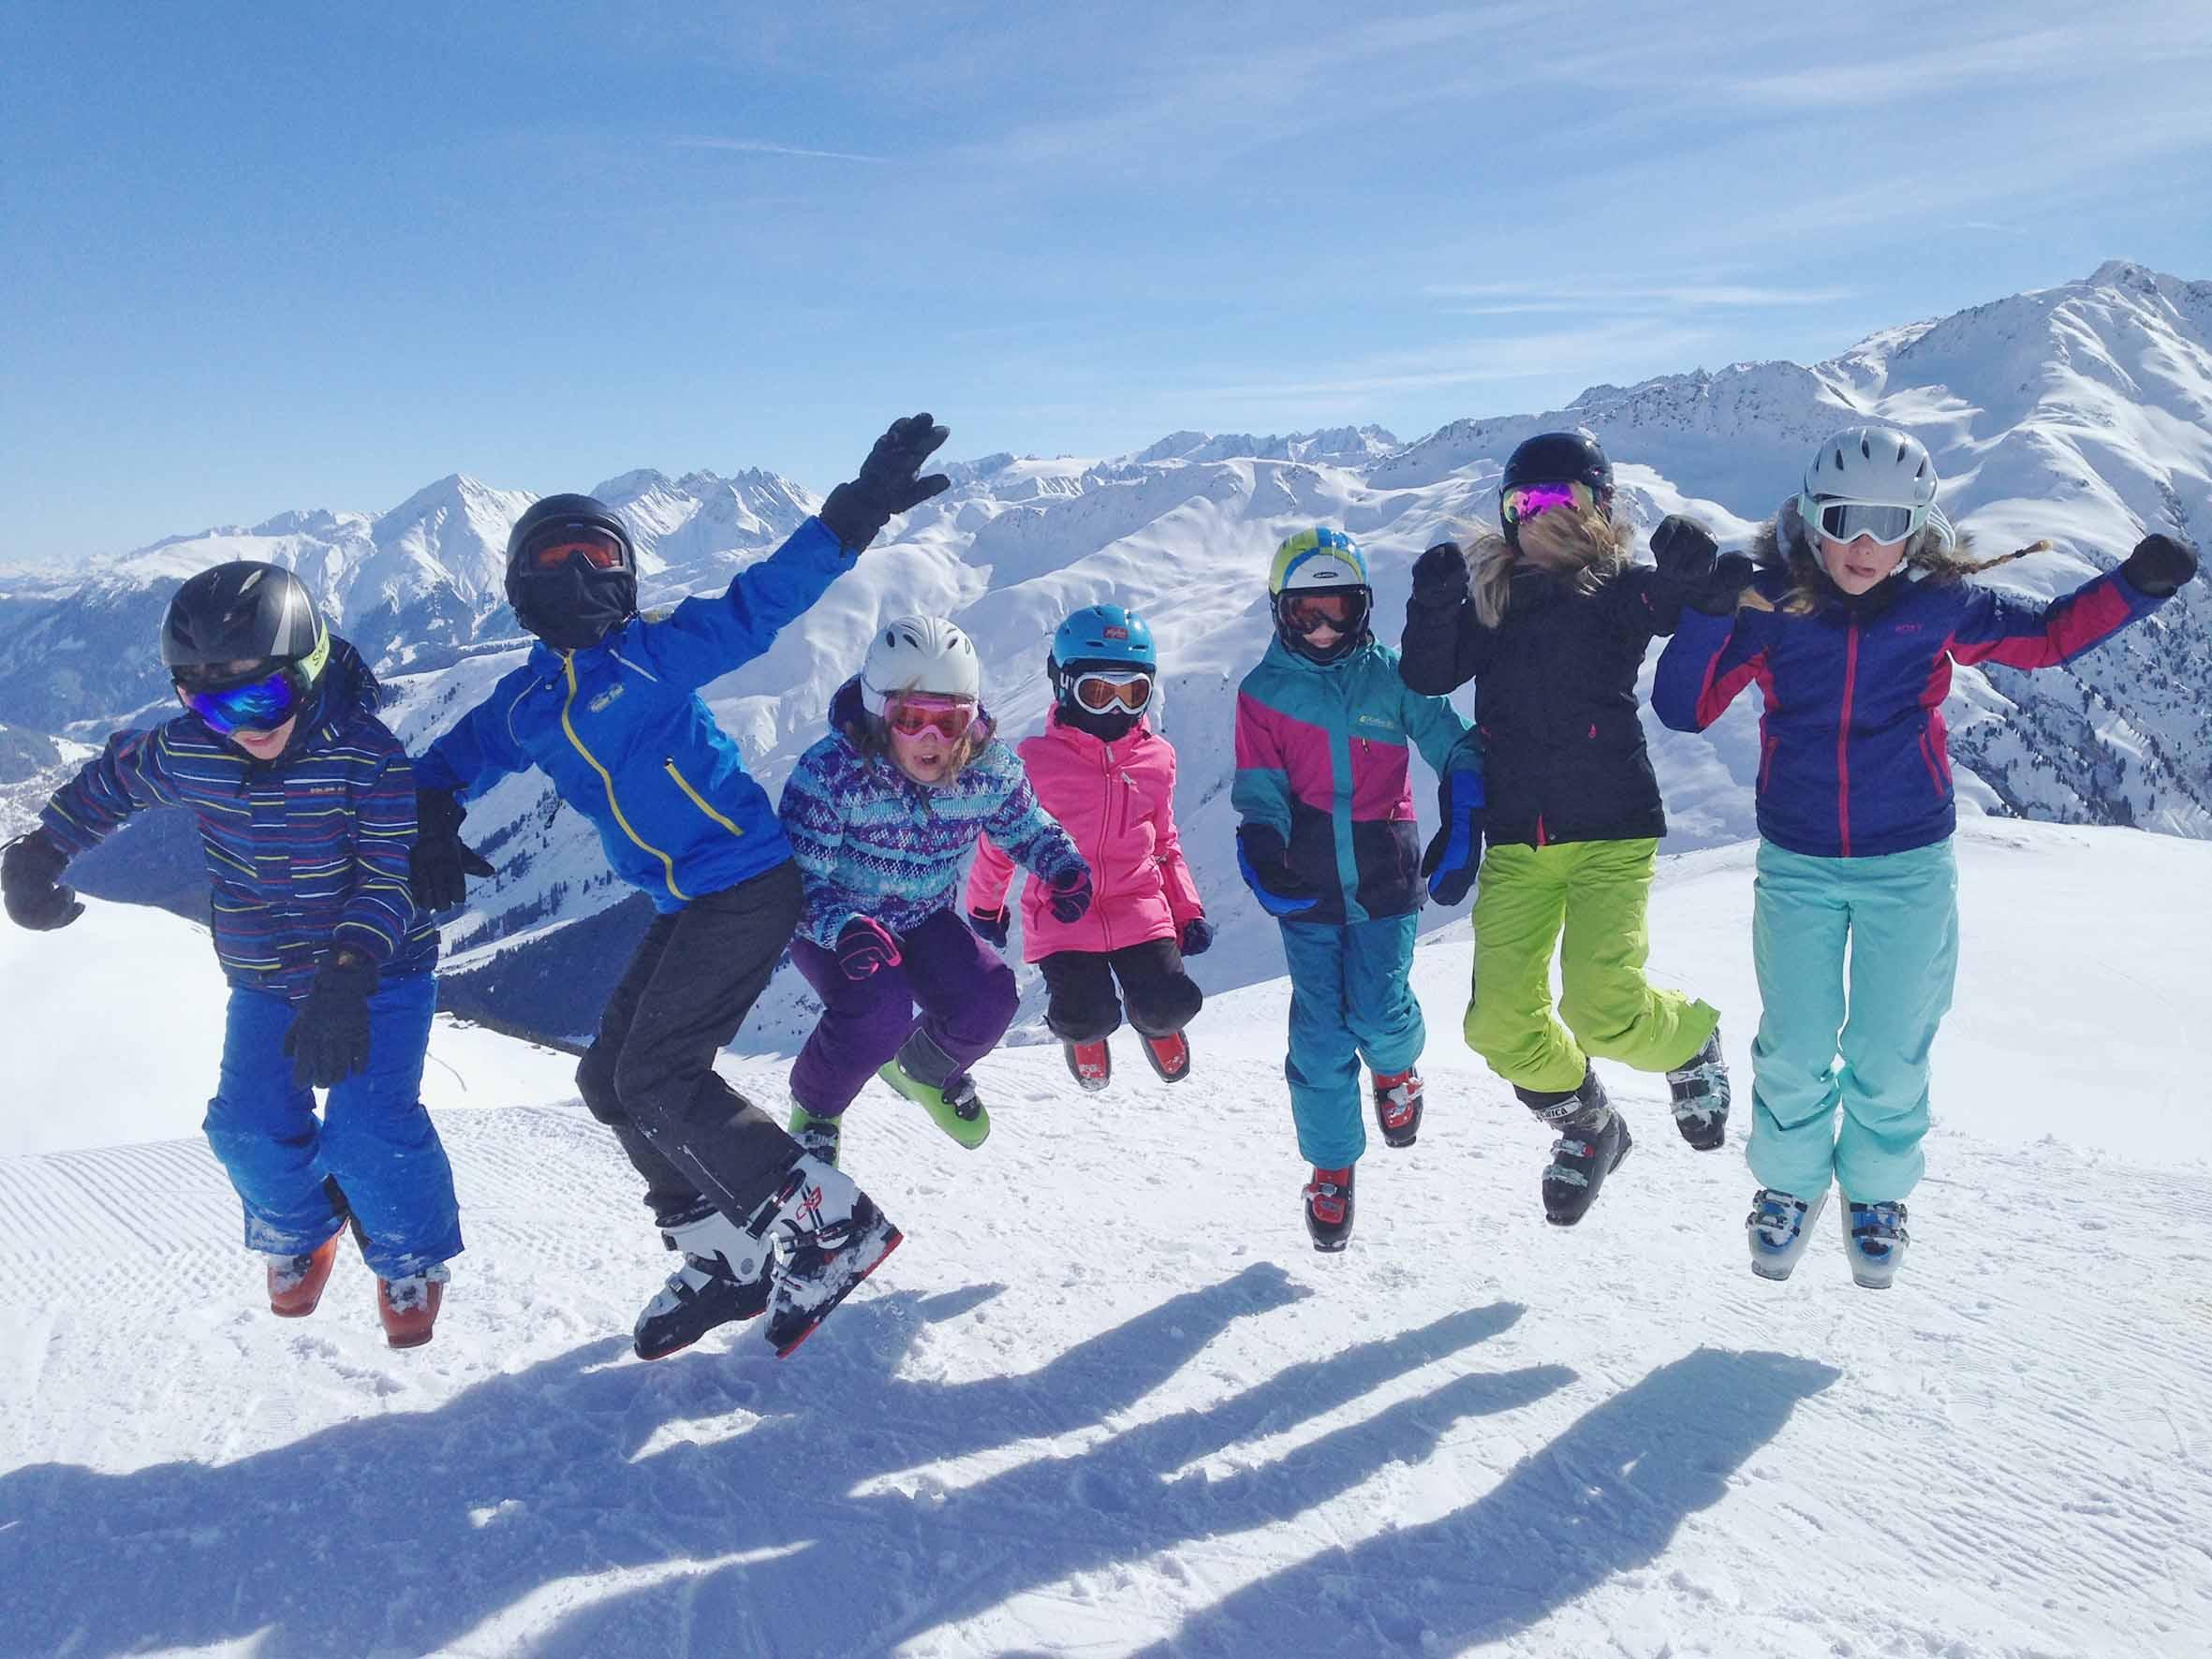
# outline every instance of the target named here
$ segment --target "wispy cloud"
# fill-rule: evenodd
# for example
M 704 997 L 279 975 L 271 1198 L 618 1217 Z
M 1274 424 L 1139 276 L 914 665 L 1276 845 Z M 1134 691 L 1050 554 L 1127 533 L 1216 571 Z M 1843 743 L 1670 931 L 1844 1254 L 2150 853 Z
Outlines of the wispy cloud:
M 889 165 L 892 157 L 796 146 L 765 140 L 714 137 L 678 137 L 666 140 L 668 148 L 716 151 L 874 165 Z
M 1626 309 L 1757 308 L 1824 305 L 1853 298 L 1853 289 L 1836 287 L 1792 287 L 1715 283 L 1660 286 L 1492 284 L 1430 285 L 1420 290 L 1427 297 L 1444 299 L 1497 300 L 1499 303 L 1459 309 L 1458 315 L 1509 315 L 1522 312 L 1564 311 L 1596 304 Z

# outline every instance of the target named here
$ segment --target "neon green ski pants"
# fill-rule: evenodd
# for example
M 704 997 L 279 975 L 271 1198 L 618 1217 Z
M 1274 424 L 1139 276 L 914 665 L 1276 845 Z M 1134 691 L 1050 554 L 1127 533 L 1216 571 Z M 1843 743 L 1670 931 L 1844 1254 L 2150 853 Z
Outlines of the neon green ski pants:
M 1642 839 L 1532 845 L 1507 844 L 1486 849 L 1472 917 L 1475 935 L 1474 992 L 1465 1020 L 1466 1040 L 1507 1082 L 1533 1092 L 1571 1091 L 1582 1082 L 1589 1057 L 1611 1059 L 1649 1073 L 1680 1067 L 1695 1056 L 1718 1025 L 1718 1012 L 1708 1004 L 1650 986 L 1644 972 L 1648 954 L 1647 900 L 1656 867 L 1657 840 Z M 1556 1015 L 1552 1006 L 1552 962 L 1557 952 L 1563 991 Z

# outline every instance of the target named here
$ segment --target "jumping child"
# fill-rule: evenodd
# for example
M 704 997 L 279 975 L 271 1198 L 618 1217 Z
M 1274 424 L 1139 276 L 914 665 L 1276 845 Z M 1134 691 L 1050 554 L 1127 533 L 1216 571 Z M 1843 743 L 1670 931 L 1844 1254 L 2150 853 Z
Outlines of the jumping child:
M 1110 1034 L 1121 1024 L 1124 1004 L 1151 1066 L 1168 1082 L 1187 1078 L 1192 1061 L 1185 1029 L 1204 1000 L 1183 961 L 1208 948 L 1213 933 L 1181 850 L 1173 812 L 1176 752 L 1145 720 L 1157 686 L 1158 660 L 1151 629 L 1141 616 L 1107 603 L 1077 609 L 1057 628 L 1046 668 L 1056 697 L 1044 731 L 1021 742 L 1018 751 L 1040 802 L 1067 830 L 1093 874 L 1095 891 L 1090 911 L 1070 924 L 1056 919 L 1042 882 L 1025 883 L 1023 905 L 1025 960 L 1038 964 L 1048 987 L 1047 1025 L 1065 1044 L 1070 1072 L 1084 1090 L 1103 1089 L 1111 1079 Z M 1010 919 L 1005 900 L 1014 862 L 986 836 L 980 840 L 966 891 L 967 922 L 981 937 L 1002 948 L 1008 942 Z
M 1752 1271 L 1772 1281 L 1789 1278 L 1833 1183 L 1842 1189 L 1844 1246 L 1856 1284 L 1877 1289 L 1893 1284 L 1908 1242 L 1906 1199 L 1923 1174 L 1932 1044 L 1952 999 L 1957 947 L 1954 795 L 1940 710 L 1954 665 L 1990 662 L 2023 669 L 2065 663 L 2160 607 L 2197 570 L 2195 551 L 2163 534 L 2144 536 L 2120 566 L 2049 604 L 2023 602 L 1962 579 L 2003 559 L 1975 563 L 1937 507 L 1937 470 L 1919 439 L 1887 427 L 1851 426 L 1823 442 L 1806 466 L 1801 490 L 1758 535 L 1756 567 L 1740 553 L 1715 558 L 1711 538 L 1679 539 L 1672 558 L 1692 597 L 1659 667 L 1653 706 L 1670 727 L 1703 729 L 1754 680 L 1762 692 L 1753 947 L 1763 1010 L 1753 1053 L 1753 1123 L 1747 1159 L 1760 1185 L 1747 1224 Z
M 1443 697 L 1415 696 L 1399 677 L 1396 654 L 1371 636 L 1372 594 L 1364 555 L 1342 531 L 1320 527 L 1292 534 L 1276 551 L 1268 583 L 1276 637 L 1238 689 L 1232 803 L 1239 815 L 1239 867 L 1262 907 L 1278 919 L 1292 987 L 1286 1072 L 1301 1152 L 1313 1167 L 1303 1193 L 1306 1227 L 1318 1251 L 1344 1250 L 1353 1224 L 1353 1168 L 1366 1147 L 1358 1080 L 1363 1058 L 1371 1073 L 1375 1113 L 1388 1146 L 1413 1145 L 1423 1116 L 1423 1084 L 1415 1066 L 1426 1040 L 1420 1006 L 1408 983 L 1425 874 L 1447 903 L 1463 897 L 1480 854 L 1481 752 L 1474 731 Z M 1408 742 L 1418 743 L 1441 780 L 1446 819 L 1423 855 L 1408 781 Z
M 1064 830 L 1040 805 L 1017 756 L 997 740 L 981 704 L 981 664 L 967 635 L 944 618 L 914 616 L 885 623 L 874 635 L 860 675 L 841 685 L 830 703 L 830 734 L 804 752 L 787 783 L 779 811 L 804 878 L 806 911 L 791 959 L 825 1005 L 791 1071 L 792 1133 L 820 1158 L 836 1160 L 844 1111 L 872 1076 L 923 1107 L 935 1123 L 965 1148 L 981 1146 L 991 1126 L 968 1069 L 1000 1041 L 1017 1007 L 1013 971 L 965 925 L 957 910 L 960 870 L 982 834 L 1040 878 L 1053 918 L 1072 925 L 1091 907 L 1092 874 Z
M 435 1003 L 436 931 L 408 897 L 408 862 L 416 832 L 415 787 L 403 748 L 376 716 L 380 688 L 352 646 L 329 633 L 307 590 L 288 569 L 241 560 L 200 572 L 177 590 L 161 628 L 160 653 L 185 712 L 149 730 L 121 732 L 46 804 L 39 828 L 8 845 L 3 865 L 7 908 L 18 924 L 40 931 L 68 925 L 83 909 L 59 879 L 66 864 L 145 807 L 183 806 L 196 816 L 209 875 L 213 945 L 230 989 L 219 1080 L 202 1128 L 243 1203 L 246 1247 L 266 1255 L 269 1305 L 278 1316 L 302 1317 L 317 1309 L 349 1215 L 376 1284 L 376 1307 L 390 1346 L 409 1348 L 431 1341 L 450 1259 L 463 1250 L 450 1166 L 419 1094 Z M 318 1120 L 313 1090 L 328 1091 Z
M 1663 573 L 1633 565 L 1630 526 L 1615 510 L 1613 469 L 1600 446 L 1582 433 L 1535 435 L 1510 456 L 1499 484 L 1500 534 L 1483 536 L 1469 558 L 1451 541 L 1430 548 L 1416 564 L 1399 668 L 1408 686 L 1443 695 L 1472 679 L 1486 769 L 1485 854 L 1474 912 L 1474 987 L 1465 1022 L 1465 1037 L 1556 1138 L 1540 1189 L 1547 1220 L 1561 1226 L 1579 1223 L 1633 1142 L 1589 1062 L 1595 1056 L 1667 1076 L 1677 1129 L 1696 1150 L 1723 1144 L 1730 1093 L 1714 1007 L 1649 984 L 1647 907 L 1665 816 L 1639 717 L 1635 681 L 1651 639 L 1673 631 L 1681 597 Z M 1555 1013 L 1550 987 L 1556 955 L 1564 991 Z

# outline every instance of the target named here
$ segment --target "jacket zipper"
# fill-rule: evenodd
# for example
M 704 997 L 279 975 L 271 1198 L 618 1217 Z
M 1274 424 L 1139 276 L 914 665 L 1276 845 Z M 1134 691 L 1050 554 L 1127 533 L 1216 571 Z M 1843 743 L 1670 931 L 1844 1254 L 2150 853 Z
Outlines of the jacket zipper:
M 568 688 L 561 712 L 561 724 L 565 734 L 578 753 L 584 758 L 602 781 L 612 815 L 625 834 L 639 847 L 658 859 L 664 866 L 666 884 L 671 895 L 681 901 L 688 902 L 689 896 L 681 889 L 675 878 L 675 867 L 670 855 L 648 843 L 636 831 L 623 813 L 615 795 L 612 776 L 583 743 L 573 726 L 569 713 L 580 689 L 571 653 L 564 658 L 564 672 Z
M 1850 786 L 1848 748 L 1855 687 L 1855 674 L 1859 639 L 1859 624 L 1855 618 L 1849 624 L 1847 639 L 1847 656 L 1837 734 L 1838 809 L 1840 856 L 1851 857 L 1849 801 Z
M 671 756 L 664 761 L 664 769 L 679 787 L 700 811 L 728 830 L 733 836 L 743 836 L 744 830 L 711 805 L 681 773 Z

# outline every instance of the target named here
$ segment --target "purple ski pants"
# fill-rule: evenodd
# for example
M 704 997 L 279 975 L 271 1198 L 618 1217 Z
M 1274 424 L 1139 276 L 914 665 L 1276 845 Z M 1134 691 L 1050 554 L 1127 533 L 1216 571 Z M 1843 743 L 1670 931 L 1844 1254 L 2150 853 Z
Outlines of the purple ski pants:
M 833 954 L 803 936 L 791 942 L 792 962 L 824 1003 L 824 1011 L 793 1066 L 789 1086 L 795 1102 L 818 1118 L 839 1115 L 884 1063 L 897 1056 L 907 1074 L 938 1088 L 953 1081 L 996 1045 L 1012 1020 L 1018 1003 L 1014 971 L 951 911 L 938 911 L 898 939 L 903 962 L 858 981 L 846 977 Z

